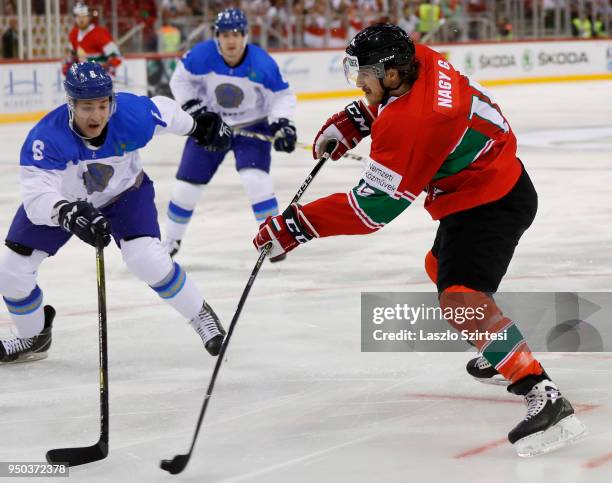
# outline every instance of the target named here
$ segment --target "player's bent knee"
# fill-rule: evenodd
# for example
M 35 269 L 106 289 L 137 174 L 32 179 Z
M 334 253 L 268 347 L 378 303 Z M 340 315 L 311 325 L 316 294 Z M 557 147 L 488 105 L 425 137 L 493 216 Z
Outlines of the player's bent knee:
M 191 183 L 186 181 L 177 179 L 174 186 L 172 196 L 172 200 L 183 208 L 188 209 L 195 207 L 202 193 L 203 185 Z
M 253 203 L 257 203 L 274 197 L 273 181 L 269 173 L 260 169 L 254 168 L 244 168 L 239 170 L 239 174 L 246 193 L 252 204 Z
M 153 285 L 162 280 L 170 273 L 173 268 L 173 263 L 168 253 L 161 244 L 160 239 L 149 237 L 141 237 L 129 241 L 121 240 L 121 250 L 123 259 L 128 269 L 142 281 L 149 285 Z
M 39 267 L 41 263 L 48 255 L 40 250 L 36 250 L 29 256 L 19 254 L 9 249 L 0 260 L 0 293 L 7 298 L 16 299 L 27 297 L 32 291 L 36 285 L 36 279 Z

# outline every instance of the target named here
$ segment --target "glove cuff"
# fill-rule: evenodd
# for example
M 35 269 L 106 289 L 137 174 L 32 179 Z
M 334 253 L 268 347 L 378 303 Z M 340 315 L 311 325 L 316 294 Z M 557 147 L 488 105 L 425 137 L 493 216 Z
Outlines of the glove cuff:
M 362 137 L 370 136 L 371 126 L 374 119 L 372 114 L 362 101 L 354 101 L 345 107 L 344 111 Z
M 302 244 L 314 238 L 319 236 L 315 229 L 303 213 L 299 204 L 293 203 L 281 214 L 286 224 L 289 231 L 298 243 Z
M 61 226 L 60 220 L 62 207 L 63 208 L 70 203 L 66 200 L 62 200 L 58 202 L 53 206 L 51 217 L 51 220 L 59 226 Z

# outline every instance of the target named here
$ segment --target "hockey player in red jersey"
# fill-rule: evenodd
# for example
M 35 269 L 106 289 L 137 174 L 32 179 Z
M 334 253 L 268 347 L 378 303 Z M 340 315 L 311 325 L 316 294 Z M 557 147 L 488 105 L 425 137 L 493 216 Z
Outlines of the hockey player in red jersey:
M 586 429 L 575 416 L 572 407 L 530 351 L 519 329 L 496 305 L 491 295 L 497 291 L 523 232 L 531 225 L 537 211 L 537 194 L 523 165 L 516 155 L 516 138 L 492 95 L 477 83 L 459 73 L 442 55 L 423 45 L 416 46 L 401 28 L 390 24 L 377 24 L 362 30 L 347 46 L 344 66 L 347 79 L 363 91 L 369 105 L 357 100 L 328 119 L 316 136 L 313 148 L 315 158 L 319 157 L 330 138 L 340 141 L 331 158 L 338 159 L 367 135 L 371 136 L 370 156 L 360 182 L 347 193 L 336 193 L 304 205 L 293 204 L 281 215 L 270 217 L 261 225 L 253 244 L 259 249 L 271 243 L 270 257 L 287 252 L 314 238 L 342 235 L 368 234 L 377 231 L 403 212 L 422 192 L 426 192 L 425 208 L 439 225 L 433 246 L 425 261 L 426 271 L 437 287 L 441 307 L 488 307 L 484 320 L 467 326 L 448 320 L 456 328 L 506 335 L 499 340 L 483 339 L 475 344 L 483 356 L 468 363 L 468 372 L 479 379 L 502 378 L 509 382 L 508 391 L 525 397 L 527 416 L 507 435 L 520 456 L 532 456 L 553 450 L 583 435 Z
M 101 64 L 113 77 L 121 62 L 120 52 L 109 31 L 105 28 L 92 22 L 92 17 L 88 6 L 82 3 L 77 3 L 72 10 L 75 17 L 75 25 L 69 34 L 69 40 L 71 48 L 71 54 L 64 62 L 62 68 L 64 76 L 72 64 L 78 62 L 92 61 Z

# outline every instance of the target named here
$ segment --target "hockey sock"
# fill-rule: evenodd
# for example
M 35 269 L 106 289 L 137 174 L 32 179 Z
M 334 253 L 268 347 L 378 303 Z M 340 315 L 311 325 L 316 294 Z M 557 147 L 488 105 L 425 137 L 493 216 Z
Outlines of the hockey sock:
M 129 241 L 121 240 L 121 246 L 122 256 L 130 271 L 156 291 L 159 296 L 186 318 L 190 320 L 200 311 L 204 300 L 203 296 L 193 282 L 188 278 L 186 273 L 179 264 L 172 261 L 169 255 L 165 250 L 158 239 L 150 237 L 141 237 Z
M 37 285 L 27 297 L 20 299 L 15 299 L 3 297 L 8 310 L 15 325 L 20 338 L 29 338 L 38 335 L 44 327 L 43 295 L 42 291 Z
M 269 216 L 275 216 L 279 213 L 278 204 L 275 197 L 252 205 L 253 212 L 255 216 L 257 222 L 262 223 Z
M 268 173 L 260 169 L 250 168 L 244 168 L 239 171 L 240 177 L 247 196 L 251 203 L 252 209 L 256 219 L 259 223 L 263 222 L 268 216 L 276 216 L 279 212 L 277 200 L 274 194 L 272 179 Z
M 196 316 L 202 307 L 204 299 L 194 283 L 188 278 L 186 273 L 179 264 L 175 262 L 173 268 L 166 278 L 157 284 L 151 286 L 152 289 L 156 291 L 159 296 L 176 310 L 184 317 L 189 320 Z
M 431 250 L 426 254 L 425 261 L 425 268 L 426 272 L 433 283 L 437 285 L 438 263 L 438 259 L 434 255 Z
M 463 314 L 460 318 L 455 315 L 454 320 L 447 319 L 452 326 L 459 330 L 465 330 L 476 335 L 474 343 L 478 349 L 492 366 L 509 381 L 514 382 L 530 374 L 537 375 L 541 374 L 543 370 L 540 364 L 533 356 L 522 334 L 514 322 L 504 315 L 492 298 L 482 292 L 478 292 L 464 286 L 451 286 L 440 295 L 440 305 L 443 309 L 452 308 L 454 314 Z M 474 315 L 467 318 L 468 312 Z
M 171 200 L 169 203 L 167 213 L 165 236 L 170 239 L 181 240 L 193 215 L 194 209 L 201 195 L 202 189 L 202 185 L 197 185 L 180 180 L 176 180 Z

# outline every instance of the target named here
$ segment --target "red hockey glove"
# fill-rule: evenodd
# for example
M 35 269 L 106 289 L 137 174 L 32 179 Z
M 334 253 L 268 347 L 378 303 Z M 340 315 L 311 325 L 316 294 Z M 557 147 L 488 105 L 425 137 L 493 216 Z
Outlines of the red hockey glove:
M 351 103 L 342 111 L 333 115 L 325 123 L 316 135 L 313 145 L 313 159 L 319 159 L 324 152 L 325 146 L 330 139 L 335 139 L 339 141 L 337 146 L 330 157 L 334 160 L 338 160 L 341 157 L 349 150 L 355 147 L 362 139 L 370 134 L 371 125 L 375 118 L 374 109 L 367 106 L 360 100 Z
M 310 223 L 305 217 L 299 204 L 294 203 L 287 208 L 282 214 L 273 217 L 269 217 L 260 225 L 258 234 L 253 240 L 254 245 L 259 251 L 271 242 L 272 247 L 269 253 L 271 260 L 288 252 L 317 236 L 316 232 Z

